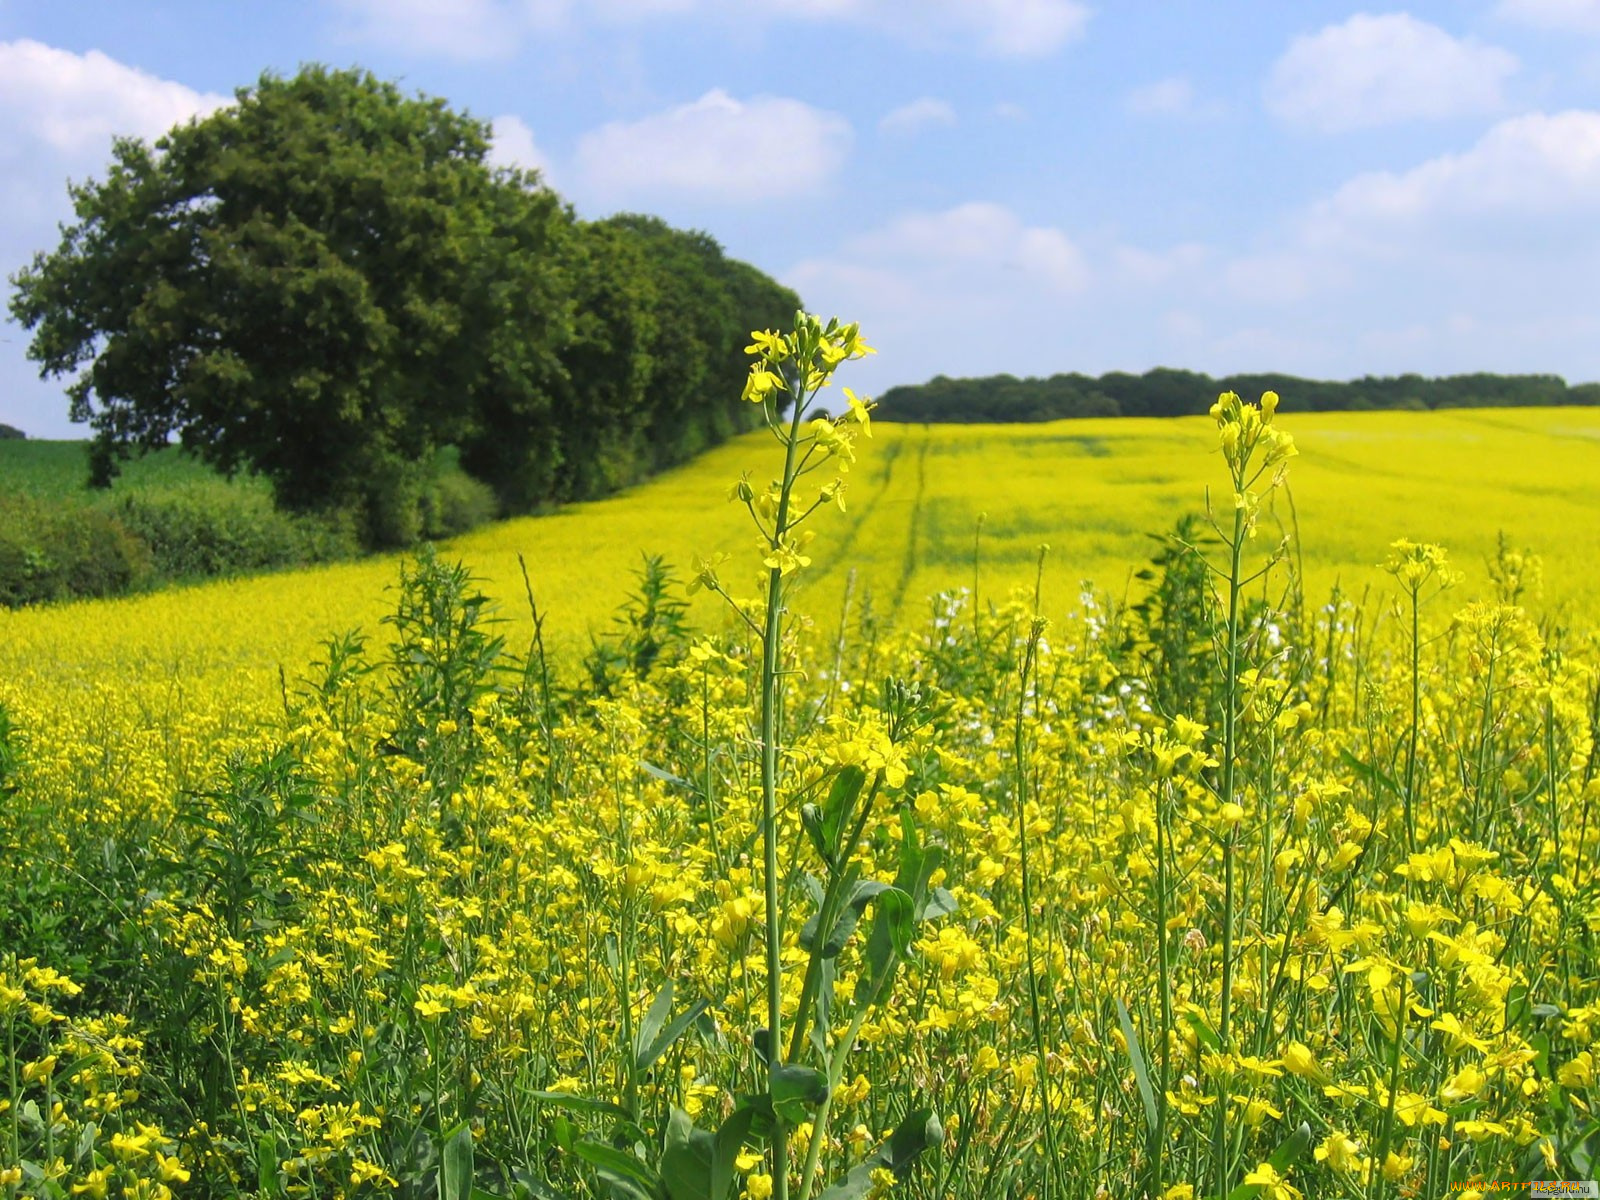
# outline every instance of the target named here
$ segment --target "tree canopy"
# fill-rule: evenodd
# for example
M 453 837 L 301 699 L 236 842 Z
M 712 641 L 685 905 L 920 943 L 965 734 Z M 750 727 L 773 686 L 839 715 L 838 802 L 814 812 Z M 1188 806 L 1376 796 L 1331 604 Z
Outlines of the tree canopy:
M 513 510 L 603 492 L 692 453 L 742 426 L 734 342 L 754 327 L 786 320 L 798 299 L 752 268 L 726 260 L 713 240 L 637 216 L 586 225 L 532 173 L 491 167 L 488 124 L 358 71 L 308 67 L 289 80 L 268 74 L 221 110 L 173 129 L 153 144 L 119 138 L 104 178 L 70 188 L 77 221 L 63 227 L 61 245 L 15 275 L 11 312 L 33 334 L 29 352 L 45 375 L 66 379 L 72 417 L 95 430 L 94 475 L 104 484 L 127 455 L 176 440 L 222 471 L 262 473 L 285 508 L 354 512 L 369 542 L 395 545 L 415 538 L 429 469 L 446 445 Z

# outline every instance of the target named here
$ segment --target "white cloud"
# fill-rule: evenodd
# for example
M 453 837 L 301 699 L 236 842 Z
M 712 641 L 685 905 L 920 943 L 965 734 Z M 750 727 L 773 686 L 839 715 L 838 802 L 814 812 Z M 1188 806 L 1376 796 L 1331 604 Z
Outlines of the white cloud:
M 114 136 L 133 136 L 153 140 L 180 123 L 229 103 L 230 97 L 201 92 L 118 61 L 95 49 L 79 54 L 30 40 L 0 41 L 0 213 L 0 276 L 22 265 L 37 251 L 59 244 L 58 224 L 73 218 L 66 180 L 104 172 Z M 7 411 L 4 419 L 39 437 L 82 437 L 84 430 L 68 422 L 60 383 L 41 381 L 24 356 L 29 335 L 13 323 L 0 319 L 0 404 Z
M 1168 284 L 1174 280 L 1191 275 L 1207 265 L 1213 256 L 1210 247 L 1196 242 L 1185 242 L 1164 251 L 1152 251 L 1139 247 L 1124 245 L 1115 247 L 1112 252 L 1112 260 L 1119 280 L 1132 284 L 1148 286 Z
M 891 133 L 909 133 L 930 125 L 953 125 L 956 121 L 955 111 L 948 102 L 930 97 L 923 97 L 896 108 L 884 116 L 879 122 L 879 130 Z
M 1203 100 L 1187 77 L 1173 76 L 1138 87 L 1129 92 L 1125 99 L 1125 106 L 1130 113 L 1139 116 L 1202 119 L 1220 116 L 1224 110 L 1220 102 Z
M 856 387 L 869 388 L 941 371 L 956 374 L 1030 370 L 1058 360 L 1060 338 L 1070 325 L 1062 312 L 1081 314 L 1092 276 L 1083 252 L 1065 232 L 1050 225 L 1030 225 L 1013 211 L 996 203 L 974 202 L 935 212 L 906 212 L 884 225 L 844 241 L 832 254 L 800 262 L 781 275 L 813 310 L 857 320 L 881 354 L 858 372 Z
M 972 44 L 985 53 L 1008 57 L 1037 57 L 1051 54 L 1084 34 L 1091 11 L 1081 0 L 921 0 L 913 5 L 900 0 L 777 0 L 770 8 L 778 13 L 802 19 L 849 21 L 871 25 L 910 42 Z
M 507 57 L 529 34 L 590 24 L 621 25 L 667 17 L 695 16 L 710 19 L 770 22 L 788 20 L 864 24 L 909 42 L 971 45 L 986 53 L 1003 56 L 1036 57 L 1052 53 L 1083 34 L 1091 11 L 1081 0 L 926 0 L 911 6 L 899 0 L 771 0 L 761 8 L 736 0 L 336 0 L 345 15 L 340 32 L 347 37 L 421 55 L 473 60 Z
M 1080 292 L 1088 283 L 1088 269 L 1080 251 L 1064 233 L 1051 226 L 1028 227 L 1008 208 L 992 203 L 972 202 L 938 213 L 906 213 L 886 227 L 850 242 L 851 255 L 867 262 L 894 262 L 913 270 L 937 273 L 951 268 L 963 275 L 974 270 L 1015 274 L 1057 293 Z
M 338 0 L 345 17 L 339 32 L 350 39 L 414 54 L 464 60 L 507 58 L 517 50 L 521 39 L 530 28 L 545 23 L 536 5 L 524 6 L 499 0 Z
M 841 168 L 853 138 L 849 123 L 842 117 L 789 98 L 761 96 L 743 102 L 716 88 L 693 102 L 631 122 L 612 122 L 581 137 L 577 151 L 578 166 L 587 188 L 607 198 L 685 196 L 711 201 L 749 202 L 815 192 Z
M 229 102 L 229 98 L 195 90 L 126 65 L 95 49 L 81 55 L 29 40 L 0 42 L 0 149 L 29 141 L 41 143 L 57 154 L 75 158 L 107 152 L 112 136 L 126 135 L 152 139 L 194 116 L 209 112 Z
M 489 160 L 492 165 L 538 171 L 549 181 L 549 161 L 536 144 L 531 128 L 517 115 L 505 114 L 492 120 L 492 136 Z
M 1190 80 L 1183 77 L 1169 77 L 1134 89 L 1127 96 L 1126 103 L 1129 111 L 1141 115 L 1181 115 L 1191 108 L 1196 97 Z
M 1352 179 L 1313 211 L 1310 228 L 1317 241 L 1357 240 L 1389 237 L 1394 229 L 1422 227 L 1436 234 L 1451 231 L 1438 225 L 1443 220 L 1488 221 L 1521 240 L 1544 229 L 1554 242 L 1568 235 L 1565 226 L 1528 225 L 1528 219 L 1573 216 L 1590 221 L 1600 217 L 1600 112 L 1575 110 L 1554 114 L 1535 113 L 1500 121 L 1466 152 L 1438 156 L 1404 172 L 1371 172 Z
M 1600 0 L 1501 0 L 1495 11 L 1497 15 L 1507 20 L 1543 29 L 1591 34 L 1600 33 Z
M 1264 92 L 1268 109 L 1286 123 L 1327 133 L 1413 120 L 1438 119 L 1499 111 L 1504 105 L 1502 83 L 1518 69 L 1518 60 L 1506 50 L 1454 37 L 1443 30 L 1404 13 L 1379 15 L 1357 14 L 1341 24 L 1328 26 L 1316 34 L 1297 37 L 1274 65 Z
M 994 116 L 1003 120 L 1016 121 L 1023 121 L 1028 119 L 1029 115 L 1027 110 L 1022 106 L 1013 102 L 1001 102 L 994 105 L 991 111 Z
M 986 48 L 995 54 L 1034 57 L 1052 53 L 1083 34 L 1089 18 L 1089 8 L 1073 0 L 946 0 L 943 6 L 956 24 L 965 26 L 982 38 Z

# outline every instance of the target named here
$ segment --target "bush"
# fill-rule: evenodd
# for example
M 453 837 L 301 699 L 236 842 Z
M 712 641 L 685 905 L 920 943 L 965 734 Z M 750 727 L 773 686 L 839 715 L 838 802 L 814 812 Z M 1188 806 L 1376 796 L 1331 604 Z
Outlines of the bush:
M 499 503 L 494 491 L 488 485 L 458 469 L 443 471 L 432 479 L 421 500 L 423 536 L 430 539 L 450 537 L 495 520 L 499 514 Z
M 150 553 L 144 542 L 111 514 L 79 505 L 46 505 L 25 496 L 0 496 L 0 603 L 9 607 L 68 598 L 107 596 L 123 592 L 144 582 L 151 572 Z
M 300 521 L 275 509 L 268 495 L 230 488 L 219 482 L 204 482 L 167 490 L 134 492 L 119 497 L 114 510 L 124 525 L 148 545 L 153 565 L 160 576 L 178 579 L 222 575 L 307 561 L 313 557 Z

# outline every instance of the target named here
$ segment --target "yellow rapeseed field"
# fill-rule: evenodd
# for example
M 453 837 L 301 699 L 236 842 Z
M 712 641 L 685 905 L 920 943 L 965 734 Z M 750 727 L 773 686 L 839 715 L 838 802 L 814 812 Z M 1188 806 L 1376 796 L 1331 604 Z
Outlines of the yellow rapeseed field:
M 1515 1180 L 1593 1178 L 1599 1149 L 1600 701 L 1592 592 L 1600 485 L 1600 414 L 1587 410 L 1304 416 L 1279 414 L 1272 397 L 1222 397 L 1208 419 L 991 428 L 882 427 L 857 400 L 839 420 L 785 419 L 623 497 L 481 531 L 413 560 L 379 560 L 0 617 L 0 1051 L 0 1197 L 600 1197 L 629 1200 L 1083 1197 L 1478 1197 Z M 750 400 L 794 387 L 804 403 L 865 350 L 854 327 L 799 321 L 793 334 L 757 336 Z M 1192 554 L 1148 537 L 1207 507 L 1216 522 Z M 641 551 L 666 556 L 696 594 L 635 582 Z M 546 638 L 537 646 L 516 555 L 525 555 Z

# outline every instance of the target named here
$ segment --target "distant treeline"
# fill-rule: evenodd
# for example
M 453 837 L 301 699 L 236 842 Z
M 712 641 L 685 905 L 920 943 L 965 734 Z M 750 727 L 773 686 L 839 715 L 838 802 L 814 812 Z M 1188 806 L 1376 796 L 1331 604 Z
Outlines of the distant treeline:
M 1456 407 L 1510 407 L 1600 405 L 1600 383 L 1570 385 L 1557 375 L 1500 375 L 1483 373 L 1433 378 L 1412 374 L 1334 382 L 1270 373 L 1233 375 L 1217 378 L 1191 371 L 1157 368 L 1141 375 L 1115 371 L 1096 377 L 1071 372 L 1043 378 L 1020 378 L 1010 375 L 955 379 L 940 375 L 924 384 L 896 386 L 879 397 L 875 418 L 884 421 L 963 423 L 1035 422 L 1088 417 L 1166 417 L 1204 414 L 1220 392 L 1233 391 L 1252 399 L 1269 390 L 1279 393 L 1282 411 L 1423 410 Z

